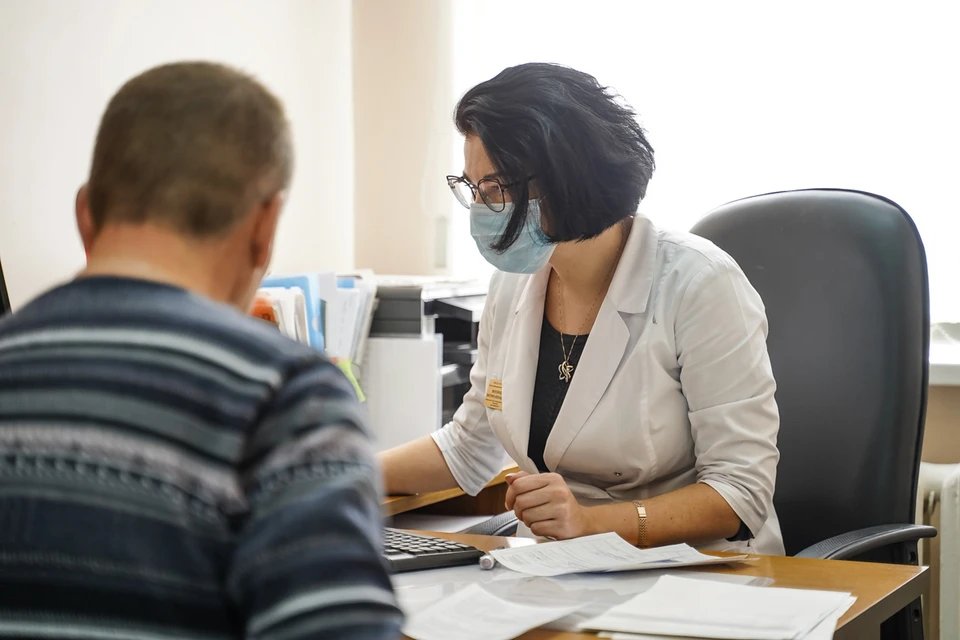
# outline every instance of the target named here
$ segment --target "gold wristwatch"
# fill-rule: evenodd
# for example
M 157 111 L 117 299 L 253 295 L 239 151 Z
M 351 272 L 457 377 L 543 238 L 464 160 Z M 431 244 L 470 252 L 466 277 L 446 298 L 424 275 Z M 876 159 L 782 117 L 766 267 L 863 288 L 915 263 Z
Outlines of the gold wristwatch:
M 638 520 L 638 526 L 639 532 L 637 546 L 640 548 L 647 548 L 647 516 L 646 509 L 640 501 L 632 501 L 632 504 L 636 507 Z

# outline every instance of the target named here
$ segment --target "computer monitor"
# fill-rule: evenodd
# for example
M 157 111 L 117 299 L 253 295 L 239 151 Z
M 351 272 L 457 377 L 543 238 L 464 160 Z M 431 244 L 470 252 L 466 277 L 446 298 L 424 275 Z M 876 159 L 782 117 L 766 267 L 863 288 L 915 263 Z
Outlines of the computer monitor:
M 10 306 L 8 294 L 3 273 L 2 264 L 0 264 L 0 318 L 10 312 Z

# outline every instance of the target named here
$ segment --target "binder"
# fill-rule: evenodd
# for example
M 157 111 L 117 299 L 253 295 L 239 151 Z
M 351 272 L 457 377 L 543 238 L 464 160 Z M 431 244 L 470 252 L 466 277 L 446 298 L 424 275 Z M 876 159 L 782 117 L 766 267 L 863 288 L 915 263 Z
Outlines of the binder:
M 306 273 L 290 275 L 273 275 L 263 279 L 261 289 L 278 288 L 287 289 L 298 288 L 303 292 L 306 315 L 308 344 L 320 351 L 324 351 L 325 347 L 324 334 L 325 330 L 324 321 L 324 311 L 326 303 L 336 294 L 336 277 L 331 273 Z
M 371 272 L 366 271 L 355 274 L 341 275 L 337 280 L 337 287 L 334 295 L 326 306 L 325 325 L 327 339 L 327 354 L 341 369 L 354 386 L 360 400 L 365 401 L 364 384 L 362 368 L 366 346 L 376 302 L 376 283 Z
M 259 290 L 257 294 L 271 304 L 272 317 L 283 334 L 292 339 L 304 344 L 309 344 L 308 325 L 306 312 L 305 295 L 299 287 L 292 287 L 288 289 L 273 287 L 266 287 Z

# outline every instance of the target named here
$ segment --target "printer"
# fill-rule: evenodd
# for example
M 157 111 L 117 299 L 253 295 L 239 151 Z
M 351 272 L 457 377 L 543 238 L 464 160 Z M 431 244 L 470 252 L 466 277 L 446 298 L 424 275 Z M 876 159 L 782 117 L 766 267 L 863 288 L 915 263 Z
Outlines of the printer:
M 362 383 L 378 452 L 411 441 L 436 430 L 451 420 L 469 386 L 469 374 L 478 354 L 478 333 L 487 291 L 486 283 L 425 277 L 399 277 L 379 276 L 377 280 L 377 299 L 361 371 Z

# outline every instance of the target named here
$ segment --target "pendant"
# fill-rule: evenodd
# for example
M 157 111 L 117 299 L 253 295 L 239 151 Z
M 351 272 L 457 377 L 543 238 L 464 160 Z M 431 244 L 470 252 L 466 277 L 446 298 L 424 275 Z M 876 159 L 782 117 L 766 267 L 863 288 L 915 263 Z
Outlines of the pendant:
M 562 381 L 569 383 L 572 377 L 573 372 L 575 368 L 566 360 L 559 365 L 558 370 L 560 375 L 559 378 Z

